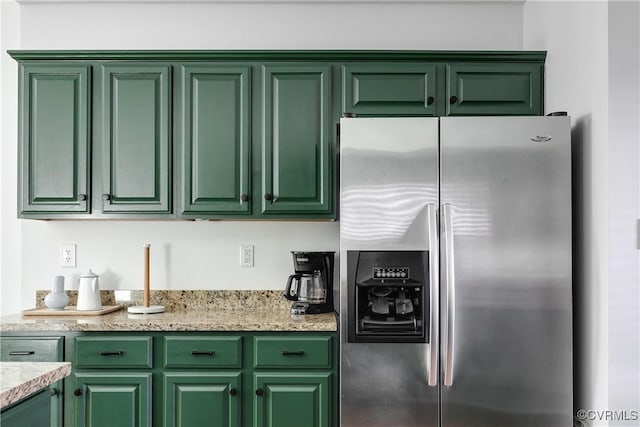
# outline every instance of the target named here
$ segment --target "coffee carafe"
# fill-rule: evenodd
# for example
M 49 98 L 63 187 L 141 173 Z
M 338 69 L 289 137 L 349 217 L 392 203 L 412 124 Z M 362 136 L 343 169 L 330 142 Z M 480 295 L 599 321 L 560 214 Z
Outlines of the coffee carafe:
M 291 314 L 312 314 L 332 312 L 334 308 L 333 303 L 333 286 L 334 252 L 304 252 L 292 251 L 295 274 L 289 276 L 284 294 L 285 298 L 294 302 L 291 307 Z

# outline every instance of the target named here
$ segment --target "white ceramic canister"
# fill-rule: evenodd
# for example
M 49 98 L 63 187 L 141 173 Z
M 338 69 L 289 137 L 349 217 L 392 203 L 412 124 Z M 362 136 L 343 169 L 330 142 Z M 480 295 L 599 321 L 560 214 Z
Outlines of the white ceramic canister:
M 55 276 L 53 282 L 52 292 L 51 292 L 45 296 L 44 302 L 47 307 L 52 310 L 63 310 L 69 302 L 69 298 L 64 290 L 64 276 Z

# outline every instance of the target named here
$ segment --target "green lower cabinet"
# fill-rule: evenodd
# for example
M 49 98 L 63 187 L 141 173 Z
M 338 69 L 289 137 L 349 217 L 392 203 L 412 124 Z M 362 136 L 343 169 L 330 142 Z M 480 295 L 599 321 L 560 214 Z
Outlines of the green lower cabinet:
M 331 426 L 332 411 L 330 398 L 331 392 L 331 373 L 324 372 L 316 373 L 288 372 L 284 373 L 254 373 L 254 379 L 255 393 L 253 427 L 327 427 Z
M 240 383 L 241 374 L 202 372 L 192 372 L 186 373 L 173 372 L 164 374 L 164 427 L 171 427 L 241 427 L 241 402 Z
M 51 402 L 48 388 L 41 391 L 21 401 L 8 408 L 4 409 L 0 414 L 0 425 L 3 427 L 41 427 L 49 425 L 50 421 Z
M 75 407 L 76 421 L 75 426 L 80 427 L 140 427 L 152 425 L 151 407 L 152 373 L 136 373 L 107 372 L 103 373 L 75 373 L 76 382 L 73 393 L 76 397 Z
M 28 337 L 13 336 L 11 337 L 0 337 L 0 361 L 15 362 L 59 362 L 63 361 L 64 338 L 59 336 L 43 337 Z M 58 427 L 63 425 L 63 382 L 62 380 L 49 385 L 46 395 L 50 402 L 48 406 L 50 410 L 49 418 L 51 427 Z M 3 421 L 0 425 L 5 426 L 5 422 L 3 417 Z

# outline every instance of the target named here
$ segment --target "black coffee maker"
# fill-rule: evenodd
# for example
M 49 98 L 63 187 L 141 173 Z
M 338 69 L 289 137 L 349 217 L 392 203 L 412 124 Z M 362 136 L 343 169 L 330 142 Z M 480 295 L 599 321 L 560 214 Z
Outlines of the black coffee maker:
M 292 251 L 295 274 L 289 276 L 284 294 L 285 298 L 294 302 L 291 307 L 291 314 L 313 314 L 334 312 L 333 297 L 334 252 L 304 252 Z

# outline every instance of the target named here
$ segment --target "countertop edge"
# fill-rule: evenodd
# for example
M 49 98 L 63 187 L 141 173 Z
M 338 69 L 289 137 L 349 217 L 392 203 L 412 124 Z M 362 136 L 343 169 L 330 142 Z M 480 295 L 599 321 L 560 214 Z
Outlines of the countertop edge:
M 42 363 L 48 365 L 58 365 L 51 369 L 36 376 L 28 380 L 4 390 L 0 394 L 0 409 L 4 410 L 8 407 L 58 381 L 70 375 L 71 373 L 71 362 L 28 362 L 31 368 L 35 364 Z M 23 364 L 26 362 L 2 362 L 3 366 L 18 364 Z

